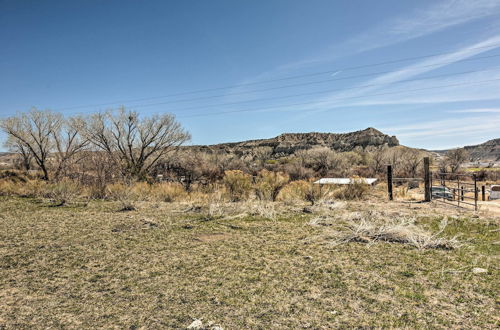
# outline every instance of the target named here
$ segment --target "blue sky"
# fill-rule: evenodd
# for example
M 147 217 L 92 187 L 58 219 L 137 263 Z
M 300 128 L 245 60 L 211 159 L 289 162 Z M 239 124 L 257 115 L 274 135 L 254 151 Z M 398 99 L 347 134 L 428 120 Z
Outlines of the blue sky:
M 0 0 L 0 116 L 5 117 L 34 107 L 60 111 L 67 115 L 88 113 L 122 105 L 146 115 L 171 111 L 191 133 L 193 145 L 272 137 L 285 132 L 343 132 L 374 127 L 399 138 L 401 143 L 409 146 L 436 149 L 475 144 L 500 136 L 500 0 L 369 1 L 291 0 L 241 1 L 228 0 L 142 1 L 58 1 Z

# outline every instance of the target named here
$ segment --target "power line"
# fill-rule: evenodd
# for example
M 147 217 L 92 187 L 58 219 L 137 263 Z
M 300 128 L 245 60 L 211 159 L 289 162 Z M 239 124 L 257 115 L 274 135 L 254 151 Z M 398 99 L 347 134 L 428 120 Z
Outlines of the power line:
M 202 109 L 209 107 L 233 105 L 257 102 L 284 99 L 296 97 L 314 95 L 342 91 L 361 89 L 369 87 L 385 86 L 388 85 L 405 83 L 432 79 L 437 78 L 448 77 L 473 73 L 492 71 L 500 69 L 500 66 L 496 66 L 487 69 L 473 70 L 451 73 L 430 76 L 426 77 L 418 78 L 406 79 L 394 82 L 386 83 L 368 84 L 350 87 L 324 90 L 304 93 L 281 96 L 265 98 L 260 98 L 243 101 L 230 102 L 211 104 L 204 106 L 196 106 L 180 108 L 174 110 L 179 111 Z M 133 108 L 141 108 L 166 104 L 169 102 L 159 102 L 157 103 L 151 103 L 134 105 Z M 87 111 L 79 111 L 80 114 L 89 112 Z
M 84 108 L 114 105 L 123 103 L 134 102 L 179 96 L 207 92 L 256 85 L 280 81 L 290 80 L 321 75 L 339 72 L 379 66 L 398 63 L 413 60 L 455 53 L 457 51 L 450 51 L 448 52 L 438 53 L 427 55 L 399 59 L 382 62 L 336 69 L 286 77 L 261 81 L 252 83 L 238 84 L 219 87 L 206 89 L 202 89 L 166 95 L 132 99 L 97 104 L 76 106 L 53 109 L 57 111 L 64 110 L 71 110 Z M 441 63 L 420 67 L 427 67 L 451 63 L 469 61 L 500 56 L 500 55 L 489 55 L 491 56 L 486 56 L 460 60 Z M 326 81 L 331 81 L 356 78 L 378 74 L 382 74 L 385 72 L 365 75 L 359 75 L 328 80 Z M 500 44 L 493 44 L 493 45 L 471 48 L 468 50 L 484 49 L 489 48 L 493 49 L 500 46 Z M 175 103 L 179 101 L 171 101 Z M 388 71 L 388 73 L 393 71 Z
M 432 90 L 440 88 L 454 87 L 459 86 L 480 84 L 489 82 L 500 81 L 500 78 L 494 79 L 480 81 L 446 85 L 429 87 L 399 91 L 366 95 L 360 96 L 339 98 L 335 99 L 335 101 L 339 100 L 364 98 L 368 97 L 388 95 L 427 90 Z M 216 115 L 237 113 L 248 112 L 255 112 L 264 111 L 269 109 L 273 109 L 286 107 L 317 104 L 321 102 L 304 102 L 302 103 L 298 103 L 285 105 L 273 106 L 264 108 L 260 108 L 237 110 L 227 111 L 207 113 L 202 113 L 182 116 L 178 116 L 178 118 L 188 118 L 209 116 Z M 310 112 L 315 110 L 309 110 Z
M 389 83 L 369 84 L 350 87 L 324 90 L 305 93 L 281 96 L 266 98 L 260 98 L 243 101 L 228 102 L 215 104 L 211 104 L 204 106 L 198 106 L 181 108 L 175 110 L 180 111 L 198 109 L 209 107 L 232 105 L 256 102 L 283 99 L 295 97 L 313 95 L 341 91 L 361 89 L 363 88 L 390 85 L 424 80 L 468 74 L 472 73 L 492 71 L 500 69 L 500 66 L 496 66 L 488 69 L 476 70 L 472 70 L 455 73 L 443 74 L 420 78 L 407 79 Z M 135 108 L 140 108 L 152 106 L 166 104 L 162 102 L 157 103 L 141 104 L 133 106 L 131 107 Z
M 378 72 L 366 74 L 336 78 L 303 83 L 292 84 L 262 89 L 258 89 L 254 90 L 239 92 L 230 94 L 231 96 L 238 95 L 242 95 L 249 94 L 257 92 L 265 92 L 274 90 L 278 90 L 302 86 L 313 85 L 336 81 L 359 78 L 367 77 L 385 74 L 393 73 L 395 71 L 384 71 L 382 72 Z M 212 99 L 227 96 L 224 94 L 220 95 L 216 95 L 194 98 L 177 100 L 161 102 L 152 103 L 149 105 L 160 105 L 181 103 L 204 100 Z M 493 55 L 461 60 L 463 61 L 457 61 L 445 62 L 429 65 L 415 67 L 414 69 L 424 68 L 465 61 L 474 61 L 487 58 L 499 57 L 500 54 Z M 132 105 L 134 107 L 141 106 L 143 105 Z

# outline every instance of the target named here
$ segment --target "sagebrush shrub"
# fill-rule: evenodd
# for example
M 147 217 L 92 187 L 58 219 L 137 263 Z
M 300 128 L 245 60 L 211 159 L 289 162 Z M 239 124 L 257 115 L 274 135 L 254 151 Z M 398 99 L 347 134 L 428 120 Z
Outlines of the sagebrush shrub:
M 278 199 L 285 201 L 289 200 L 290 201 L 302 200 L 306 200 L 306 195 L 311 189 L 312 183 L 304 180 L 298 180 L 290 182 L 283 187 L 279 194 Z
M 350 184 L 346 185 L 337 191 L 335 197 L 342 199 L 347 200 L 361 199 L 367 193 L 369 189 L 369 185 L 368 185 L 364 183 L 359 180 L 354 179 L 354 182 Z
M 247 199 L 252 189 L 252 177 L 242 171 L 238 170 L 230 170 L 224 172 L 224 176 L 223 181 L 230 199 L 232 201 L 239 201 Z
M 260 171 L 257 177 L 255 186 L 256 192 L 257 197 L 262 200 L 266 200 L 275 201 L 278 195 L 281 190 L 289 181 L 289 177 L 286 173 L 269 171 L 264 169 Z

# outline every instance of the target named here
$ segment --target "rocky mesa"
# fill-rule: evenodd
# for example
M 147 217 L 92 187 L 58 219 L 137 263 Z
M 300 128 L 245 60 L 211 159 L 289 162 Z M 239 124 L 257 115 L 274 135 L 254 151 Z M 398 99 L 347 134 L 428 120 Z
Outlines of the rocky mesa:
M 188 148 L 211 153 L 212 152 L 217 153 L 221 152 L 237 154 L 241 155 L 253 153 L 259 149 L 267 149 L 272 156 L 277 157 L 286 156 L 303 149 L 309 149 L 317 147 L 327 147 L 336 151 L 350 151 L 358 147 L 364 148 L 369 147 L 378 147 L 385 146 L 392 147 L 400 145 L 398 139 L 394 136 L 387 135 L 372 127 L 359 131 L 344 133 L 320 133 L 316 132 L 306 133 L 285 133 L 273 138 L 268 139 L 250 140 L 241 142 L 229 143 L 225 143 L 205 146 L 201 145 L 188 147 Z

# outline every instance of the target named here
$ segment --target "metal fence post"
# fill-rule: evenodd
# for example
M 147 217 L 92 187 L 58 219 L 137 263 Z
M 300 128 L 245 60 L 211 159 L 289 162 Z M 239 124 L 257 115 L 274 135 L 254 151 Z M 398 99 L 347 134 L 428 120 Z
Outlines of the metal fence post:
M 393 182 L 392 177 L 393 179 L 392 165 L 388 165 L 387 168 L 387 178 L 388 192 L 388 196 L 389 200 L 393 201 Z
M 431 196 L 430 167 L 430 162 L 429 157 L 424 157 L 424 179 L 425 199 L 426 203 L 431 201 Z
M 443 189 L 442 192 L 443 192 L 442 194 L 443 202 L 447 201 L 446 200 L 446 180 L 445 175 L 442 175 L 442 185 Z
M 482 201 L 485 201 L 486 199 L 486 189 L 485 185 L 482 185 Z

